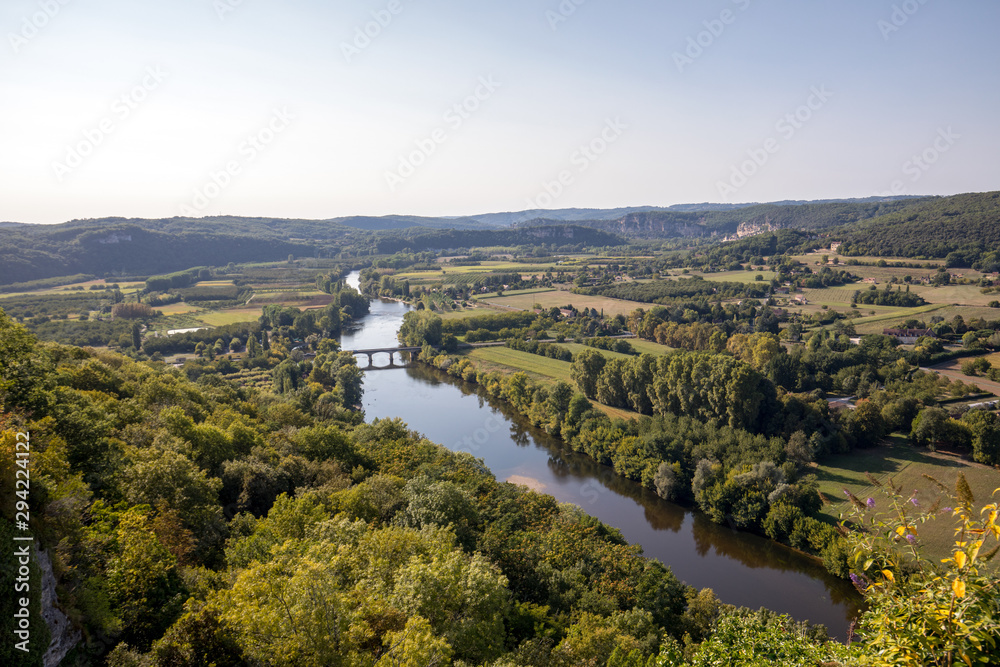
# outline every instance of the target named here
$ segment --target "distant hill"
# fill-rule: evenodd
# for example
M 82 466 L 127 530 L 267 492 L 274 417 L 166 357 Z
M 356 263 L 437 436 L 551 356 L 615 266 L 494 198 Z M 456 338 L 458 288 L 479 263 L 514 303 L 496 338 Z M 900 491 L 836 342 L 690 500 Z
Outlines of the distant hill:
M 224 265 L 231 262 L 276 260 L 291 254 L 299 256 L 313 256 L 315 246 L 248 234 L 220 233 L 208 231 L 155 231 L 136 224 L 124 223 L 67 228 L 57 226 L 43 230 L 18 231 L 0 230 L 0 285 L 81 273 L 104 276 L 127 275 L 148 275 L 202 265 Z
M 667 210 L 663 208 L 648 206 L 610 209 L 585 209 L 573 208 L 548 210 L 544 209 L 535 209 L 513 212 L 493 213 L 468 216 L 478 221 L 497 227 L 508 227 L 541 219 L 548 221 L 552 224 L 559 224 L 569 222 L 608 220 L 616 219 L 634 212 Z
M 525 245 L 532 246 L 547 244 L 556 248 L 567 247 L 578 249 L 590 246 L 617 246 L 626 243 L 625 239 L 617 235 L 584 226 L 562 224 L 558 225 L 540 225 L 492 230 L 438 230 L 430 231 L 413 228 L 403 233 L 382 235 L 375 243 L 378 253 L 387 254 L 404 251 L 417 252 L 421 251 Z
M 550 224 L 573 222 L 618 221 L 635 214 L 650 213 L 694 213 L 727 212 L 768 205 L 775 206 L 800 206 L 812 204 L 864 204 L 883 203 L 921 198 L 913 196 L 896 196 L 892 197 L 872 197 L 860 199 L 834 199 L 813 201 L 791 200 L 762 204 L 757 202 L 739 203 L 700 203 L 678 204 L 665 207 L 649 206 L 630 207 L 610 209 L 585 209 L 577 208 L 555 209 L 531 209 L 522 211 L 471 215 L 466 218 L 496 226 L 511 226 L 543 220 Z M 678 219 L 677 222 L 688 222 L 688 219 Z M 669 216 L 663 220 L 671 220 Z
M 390 254 L 403 250 L 417 251 L 435 249 L 548 244 L 557 247 L 614 246 L 626 242 L 614 234 L 582 226 L 541 226 L 534 228 L 483 229 L 482 223 L 471 222 L 472 229 L 437 228 L 410 224 L 428 219 L 400 216 L 377 219 L 298 220 L 294 219 L 217 217 L 196 219 L 176 218 L 147 220 L 118 218 L 72 221 L 58 225 L 13 225 L 0 228 L 0 285 L 85 273 L 101 276 L 144 276 L 181 270 L 194 266 L 223 266 L 231 262 L 274 261 L 294 257 L 334 256 L 344 248 Z M 346 225 L 341 220 L 372 227 L 374 231 Z
M 1000 251 L 1000 192 L 966 194 L 921 200 L 912 206 L 837 229 L 830 234 L 844 242 L 839 251 L 843 254 L 885 256 L 929 257 L 942 258 L 954 253 L 970 255 L 967 259 L 955 258 L 957 267 L 973 261 L 972 256 L 985 252 Z
M 414 216 L 390 215 L 381 217 L 365 216 L 351 216 L 331 219 L 329 222 L 344 226 L 367 231 L 375 231 L 405 229 L 413 227 L 418 227 L 442 229 L 486 229 L 495 226 L 470 217 L 450 218 L 434 218 Z
M 272 261 L 288 257 L 334 256 L 346 247 L 380 253 L 458 248 L 547 244 L 553 248 L 620 245 L 627 239 L 740 238 L 770 231 L 787 230 L 825 234 L 844 242 L 840 252 L 858 255 L 947 257 L 954 266 L 996 266 L 995 255 L 985 256 L 1000 247 L 1000 192 L 938 197 L 898 197 L 812 202 L 795 201 L 760 204 L 687 204 L 664 208 L 647 206 L 612 209 L 563 209 L 484 214 L 455 218 L 396 215 L 343 217 L 324 220 L 228 217 L 140 219 L 114 217 L 71 221 L 56 226 L 0 222 L 0 285 L 84 273 L 104 276 L 156 274 L 202 265 L 222 266 L 230 262 Z
M 929 199 L 899 197 L 825 202 L 821 203 L 801 202 L 778 204 L 752 204 L 709 210 L 694 210 L 698 205 L 686 205 L 678 209 L 635 210 L 617 218 L 582 220 L 576 223 L 631 238 L 661 239 L 709 236 L 734 237 L 784 229 L 808 231 L 820 231 L 904 210 Z M 526 223 L 531 225 L 564 223 L 547 215 Z

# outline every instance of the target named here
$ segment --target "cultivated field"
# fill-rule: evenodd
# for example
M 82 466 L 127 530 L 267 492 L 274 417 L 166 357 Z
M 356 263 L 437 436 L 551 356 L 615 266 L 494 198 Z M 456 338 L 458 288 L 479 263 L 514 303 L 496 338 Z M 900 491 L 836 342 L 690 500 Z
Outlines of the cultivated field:
M 605 316 L 612 316 L 620 314 L 628 315 L 638 308 L 649 308 L 651 304 L 593 296 L 575 294 L 570 292 L 554 290 L 553 291 L 503 297 L 481 300 L 487 303 L 516 310 L 532 310 L 538 303 L 542 308 L 563 307 L 571 304 L 579 309 L 590 308 L 603 312 Z
M 244 322 L 250 322 L 255 321 L 262 315 L 262 308 L 248 308 L 208 311 L 198 314 L 198 319 L 210 326 L 215 327 Z

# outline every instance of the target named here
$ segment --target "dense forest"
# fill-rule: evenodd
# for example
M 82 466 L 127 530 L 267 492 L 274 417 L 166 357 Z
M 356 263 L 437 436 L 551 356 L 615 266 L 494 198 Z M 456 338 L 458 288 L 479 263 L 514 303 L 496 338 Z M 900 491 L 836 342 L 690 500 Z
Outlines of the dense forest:
M 834 235 L 844 241 L 839 251 L 845 255 L 950 258 L 953 266 L 970 267 L 984 261 L 983 271 L 995 271 L 998 264 L 995 252 L 1000 243 L 1000 192 L 958 195 L 921 202 L 915 206 L 838 231 Z

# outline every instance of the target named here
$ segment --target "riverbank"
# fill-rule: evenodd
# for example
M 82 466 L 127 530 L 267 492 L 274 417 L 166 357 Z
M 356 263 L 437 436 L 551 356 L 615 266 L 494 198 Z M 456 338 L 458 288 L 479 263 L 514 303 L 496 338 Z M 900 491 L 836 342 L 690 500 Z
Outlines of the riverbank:
M 412 429 L 451 450 L 472 453 L 500 480 L 531 487 L 564 503 L 571 503 L 619 532 L 630 544 L 641 545 L 645 555 L 667 564 L 683 582 L 696 588 L 711 588 L 724 603 L 756 609 L 763 607 L 826 626 L 834 636 L 845 639 L 850 622 L 857 617 L 860 597 L 851 584 L 830 575 L 816 561 L 771 540 L 712 521 L 706 515 L 662 499 L 656 492 L 616 473 L 612 465 L 600 465 L 587 452 L 573 450 L 514 410 L 510 401 L 493 397 L 482 387 L 421 363 L 409 367 L 366 373 L 363 402 L 366 420 L 400 418 Z M 398 345 L 396 334 L 409 307 L 397 302 L 372 301 L 371 315 L 344 333 L 343 344 L 349 349 Z
M 649 451 L 639 433 L 697 442 L 704 439 L 739 441 L 738 447 L 761 452 L 767 447 L 783 451 L 782 443 L 726 428 L 707 425 L 685 418 L 655 420 L 636 415 L 636 421 L 624 423 L 604 415 L 587 399 L 562 379 L 552 386 L 532 383 L 523 372 L 482 371 L 470 358 L 439 354 L 429 357 L 423 352 L 417 360 L 480 386 L 492 397 L 506 401 L 513 410 L 575 451 L 587 454 L 597 463 L 609 467 L 616 473 L 669 500 L 693 501 L 686 484 L 685 469 L 697 463 L 698 475 L 705 459 L 696 454 L 675 452 L 673 461 Z M 793 503 L 774 502 L 763 521 L 763 509 L 754 520 L 732 504 L 728 512 L 721 503 L 706 508 L 713 521 L 756 533 L 820 559 L 827 571 L 844 580 L 849 573 L 846 544 L 836 528 L 810 516 Z M 794 487 L 796 480 L 782 481 L 791 497 L 800 497 L 807 508 L 810 495 L 818 498 L 812 481 L 807 477 Z M 766 455 L 757 454 L 757 465 L 769 460 Z M 778 475 L 784 480 L 786 474 L 783 469 Z

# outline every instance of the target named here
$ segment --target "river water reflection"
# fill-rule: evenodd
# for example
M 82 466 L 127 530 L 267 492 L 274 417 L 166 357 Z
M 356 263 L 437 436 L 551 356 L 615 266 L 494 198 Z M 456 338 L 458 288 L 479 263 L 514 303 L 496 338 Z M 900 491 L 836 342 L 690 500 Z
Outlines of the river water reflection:
M 663 561 L 688 585 L 712 588 L 723 602 L 754 608 L 766 607 L 800 619 L 825 624 L 833 635 L 843 638 L 861 600 L 850 584 L 828 574 L 819 562 L 761 537 L 714 524 L 705 515 L 665 501 L 640 485 L 615 475 L 612 470 L 566 448 L 562 442 L 533 427 L 501 402 L 486 397 L 480 388 L 424 366 L 365 372 L 363 405 L 367 419 L 400 417 L 414 430 L 455 451 L 470 451 L 482 460 L 498 479 L 521 483 L 583 508 L 586 512 L 619 529 L 630 543 L 641 545 L 646 555 Z M 378 300 L 356 330 L 344 333 L 342 343 L 344 350 L 392 346 L 407 305 Z M 375 361 L 382 366 L 389 361 L 386 354 Z

